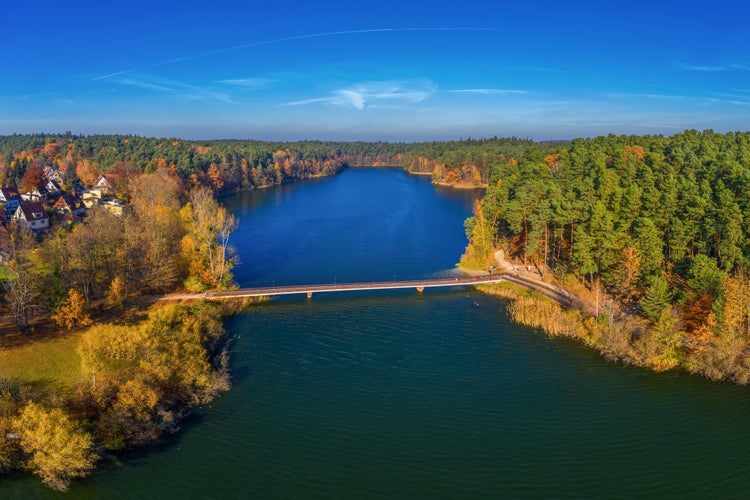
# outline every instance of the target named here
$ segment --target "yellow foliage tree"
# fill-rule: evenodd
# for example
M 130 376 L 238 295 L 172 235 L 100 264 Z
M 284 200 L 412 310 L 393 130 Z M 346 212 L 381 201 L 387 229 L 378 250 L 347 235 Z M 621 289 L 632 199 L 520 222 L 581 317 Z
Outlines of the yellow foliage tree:
M 120 276 L 116 276 L 112 281 L 106 295 L 106 302 L 109 307 L 114 308 L 120 308 L 127 295 L 126 285 L 124 280 Z
M 86 309 L 86 302 L 84 296 L 76 290 L 71 288 L 68 293 L 67 299 L 61 303 L 51 316 L 51 319 L 60 326 L 70 329 L 76 326 L 86 326 L 91 325 L 92 321 Z
M 96 458 L 92 451 L 93 441 L 90 435 L 81 429 L 59 408 L 48 409 L 36 403 L 28 403 L 14 422 L 14 431 L 18 435 L 21 448 L 30 458 L 30 466 L 46 485 L 58 490 L 65 490 L 73 478 L 86 476 L 94 466 Z
M 115 405 L 115 408 L 120 411 L 143 413 L 151 411 L 155 408 L 159 402 L 159 395 L 151 386 L 141 379 L 136 378 L 126 382 L 120 387 Z
M 207 176 L 210 183 L 212 187 L 216 190 L 220 190 L 224 185 L 223 177 L 219 168 L 215 163 L 211 163 L 207 172 Z
M 628 245 L 623 248 L 621 252 L 621 267 L 615 272 L 616 286 L 619 294 L 627 300 L 632 299 L 636 294 L 635 286 L 641 277 L 640 255 L 638 250 L 635 246 Z
M 186 225 L 186 235 L 181 241 L 181 257 L 191 276 L 197 277 L 207 286 L 216 287 L 227 286 L 227 280 L 231 280 L 230 270 L 233 266 L 233 262 L 229 255 L 229 237 L 236 227 L 237 222 L 233 215 L 227 212 L 226 208 L 219 205 L 208 189 L 204 188 L 190 192 L 190 202 L 179 212 Z
M 734 276 L 727 278 L 723 286 L 724 308 L 724 322 L 730 335 L 750 338 L 750 276 L 746 270 L 741 269 L 736 272 Z
M 483 211 L 481 202 L 476 199 L 473 209 L 474 213 L 473 220 L 473 226 L 471 230 L 470 242 L 461 258 L 461 264 L 466 267 L 473 268 L 483 268 L 490 262 L 493 248 L 492 233 Z

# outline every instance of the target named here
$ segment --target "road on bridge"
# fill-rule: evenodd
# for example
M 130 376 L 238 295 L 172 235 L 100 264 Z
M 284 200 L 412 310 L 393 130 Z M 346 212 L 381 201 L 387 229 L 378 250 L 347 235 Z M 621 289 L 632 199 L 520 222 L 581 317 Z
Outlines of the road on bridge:
M 165 296 L 159 300 L 185 300 L 206 298 L 215 299 L 301 294 L 323 293 L 353 291 L 388 289 L 416 289 L 421 291 L 426 288 L 437 287 L 466 286 L 485 283 L 494 283 L 504 281 L 503 273 L 490 275 L 472 276 L 452 278 L 444 278 L 398 281 L 372 282 L 338 283 L 295 285 L 247 288 L 225 291 L 208 292 L 201 294 L 181 294 Z
M 509 272 L 497 272 L 499 273 L 451 278 L 442 278 L 399 281 L 344 283 L 338 283 L 242 288 L 237 290 L 208 292 L 200 294 L 177 294 L 164 296 L 158 299 L 162 301 L 239 298 L 297 294 L 306 294 L 309 298 L 315 293 L 323 293 L 370 290 L 387 289 L 415 289 L 421 292 L 426 288 L 439 287 L 469 286 L 473 285 L 506 282 L 512 283 L 535 291 L 542 294 L 566 307 L 581 308 L 580 300 L 563 289 L 536 279 Z

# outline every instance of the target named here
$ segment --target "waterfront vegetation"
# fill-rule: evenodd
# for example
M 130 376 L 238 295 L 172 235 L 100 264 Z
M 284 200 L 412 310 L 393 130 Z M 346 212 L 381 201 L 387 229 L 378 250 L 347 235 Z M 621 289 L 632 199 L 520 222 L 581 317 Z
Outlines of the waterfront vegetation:
M 750 134 L 687 131 L 673 136 L 612 136 L 548 144 L 510 138 L 428 143 L 372 143 L 220 141 L 186 141 L 123 136 L 32 135 L 0 137 L 0 179 L 5 186 L 37 184 L 39 172 L 51 167 L 63 171 L 65 187 L 92 184 L 102 172 L 111 176 L 114 193 L 127 207 L 121 216 L 94 208 L 83 222 L 37 234 L 9 225 L 3 240 L 2 290 L 8 316 L 0 346 L 0 474 L 30 469 L 52 488 L 64 489 L 72 479 L 87 474 L 103 454 L 151 442 L 176 430 L 188 407 L 204 403 L 229 386 L 223 317 L 231 311 L 212 302 L 152 307 L 148 296 L 183 290 L 194 292 L 232 287 L 233 253 L 228 240 L 238 221 L 216 200 L 219 195 L 337 173 L 347 166 L 389 165 L 432 176 L 433 182 L 457 186 L 487 186 L 487 192 L 465 224 L 469 244 L 462 259 L 463 267 L 486 269 L 500 248 L 509 260 L 579 297 L 581 310 L 568 310 L 545 298 L 509 285 L 485 288 L 508 299 L 508 312 L 514 320 L 583 341 L 613 359 L 662 370 L 680 366 L 713 379 L 750 383 L 750 211 Z
M 20 469 L 28 469 L 39 475 L 46 484 L 57 489 L 65 489 L 72 478 L 84 475 L 93 468 L 98 457 L 109 452 L 152 442 L 164 434 L 176 431 L 180 420 L 189 407 L 209 401 L 219 392 L 229 388 L 226 347 L 222 321 L 223 311 L 219 305 L 207 302 L 190 305 L 171 305 L 152 308 L 144 320 L 128 325 L 100 323 L 85 331 L 59 339 L 49 339 L 33 346 L 5 350 L 6 357 L 22 362 L 24 366 L 2 363 L 5 371 L 0 381 L 0 426 L 6 439 L 0 440 L 0 471 L 5 473 Z M 65 360 L 62 371 L 46 372 L 50 357 L 59 355 Z
M 148 443 L 176 429 L 189 407 L 206 402 L 229 386 L 222 317 L 230 311 L 215 304 L 152 306 L 150 296 L 181 289 L 195 292 L 233 287 L 231 270 L 234 262 L 229 240 L 237 221 L 215 199 L 216 186 L 208 182 L 187 183 L 167 165 L 149 173 L 147 164 L 136 168 L 121 164 L 115 167 L 115 193 L 128 207 L 120 216 L 94 206 L 83 222 L 53 227 L 45 233 L 36 233 L 12 223 L 5 224 L 2 239 L 4 301 L 8 308 L 0 345 L 0 453 L 0 474 L 24 469 L 36 472 L 48 486 L 64 490 L 72 479 L 88 473 L 102 454 Z M 50 168 L 65 170 L 64 190 L 99 176 L 98 166 L 91 157 L 77 154 L 69 143 L 65 155 L 58 154 L 60 145 L 46 140 L 46 148 L 15 151 L 10 162 L 0 162 L 5 185 L 40 184 L 39 173 Z

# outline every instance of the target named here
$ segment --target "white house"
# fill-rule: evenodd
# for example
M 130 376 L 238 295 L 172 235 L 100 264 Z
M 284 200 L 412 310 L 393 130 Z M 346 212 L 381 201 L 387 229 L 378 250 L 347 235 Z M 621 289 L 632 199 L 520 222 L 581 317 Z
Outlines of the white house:
M 59 195 L 62 191 L 60 184 L 55 180 L 49 180 L 46 185 L 46 188 L 50 196 L 55 196 Z
M 46 211 L 41 203 L 37 202 L 21 202 L 13 217 L 18 222 L 21 227 L 26 227 L 35 230 L 45 229 L 49 227 L 49 218 Z
M 98 190 L 102 193 L 107 194 L 113 190 L 113 186 L 109 179 L 104 175 L 100 175 L 94 184 L 91 190 Z
M 21 194 L 21 199 L 26 202 L 35 202 L 46 201 L 49 194 L 46 187 L 36 187 L 32 191 Z

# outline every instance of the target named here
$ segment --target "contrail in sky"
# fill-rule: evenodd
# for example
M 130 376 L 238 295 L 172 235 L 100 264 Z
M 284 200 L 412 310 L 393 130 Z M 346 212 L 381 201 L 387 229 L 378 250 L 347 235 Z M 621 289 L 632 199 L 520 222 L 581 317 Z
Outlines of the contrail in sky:
M 404 28 L 379 28 L 341 31 L 326 32 L 293 36 L 273 39 L 229 47 L 192 55 L 167 60 L 152 64 L 120 71 L 97 77 L 88 81 L 104 80 L 115 76 L 175 63 L 233 51 L 242 49 L 274 44 L 283 42 L 344 35 L 372 33 L 395 32 L 413 32 L 420 31 L 424 32 L 447 31 L 499 31 L 499 28 L 477 27 L 406 27 Z

